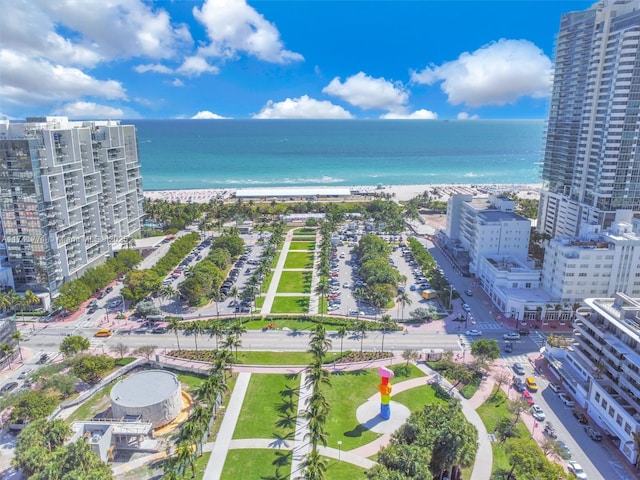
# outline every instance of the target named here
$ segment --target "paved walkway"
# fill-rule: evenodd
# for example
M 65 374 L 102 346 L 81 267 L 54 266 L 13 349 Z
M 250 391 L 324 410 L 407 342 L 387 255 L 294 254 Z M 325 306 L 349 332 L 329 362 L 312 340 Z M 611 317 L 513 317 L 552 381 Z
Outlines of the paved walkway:
M 276 295 L 278 286 L 283 270 L 287 255 L 289 250 L 293 235 L 293 230 L 289 230 L 286 235 L 280 255 L 277 262 L 269 288 L 265 295 L 265 299 L 260 312 L 261 315 L 265 315 L 270 314 L 274 299 Z
M 230 399 L 211 455 L 208 462 L 203 476 L 203 480 L 220 480 L 226 458 L 243 402 L 248 386 L 251 375 L 251 373 L 239 373 L 232 395 Z
M 304 415 L 308 405 L 309 399 L 312 393 L 312 385 L 308 380 L 308 375 L 304 371 L 301 376 L 297 414 L 296 421 L 296 427 L 291 465 L 291 480 L 302 479 L 302 465 L 311 450 L 308 440 L 309 429 L 308 428 L 308 422 Z

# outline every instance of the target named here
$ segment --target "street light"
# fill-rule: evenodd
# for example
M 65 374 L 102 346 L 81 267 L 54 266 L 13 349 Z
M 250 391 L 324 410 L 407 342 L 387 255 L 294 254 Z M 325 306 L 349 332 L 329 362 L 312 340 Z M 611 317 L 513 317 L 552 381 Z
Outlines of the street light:
M 340 440 L 337 441 L 339 455 L 338 456 L 338 460 L 340 463 L 341 459 L 341 449 L 342 441 Z

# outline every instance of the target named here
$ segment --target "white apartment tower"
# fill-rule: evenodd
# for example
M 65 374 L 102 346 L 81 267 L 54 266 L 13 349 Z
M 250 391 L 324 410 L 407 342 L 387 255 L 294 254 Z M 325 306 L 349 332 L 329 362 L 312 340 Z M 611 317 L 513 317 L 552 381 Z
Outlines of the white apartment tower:
M 93 121 L 73 122 L 64 117 L 27 118 L 25 123 L 0 122 L 0 214 L 3 236 L 0 242 L 0 267 L 7 265 L 11 268 L 13 287 L 19 291 L 27 290 L 56 292 L 64 282 L 78 277 L 89 267 L 98 265 L 112 253 L 112 246 L 140 231 L 143 214 L 143 196 L 135 126 L 121 125 L 116 121 Z
M 640 0 L 603 0 L 584 11 L 568 13 L 562 16 L 556 47 L 555 67 L 542 174 L 543 183 L 538 220 L 538 229 L 552 236 L 577 236 L 583 222 L 607 228 L 613 223 L 616 210 L 640 211 Z

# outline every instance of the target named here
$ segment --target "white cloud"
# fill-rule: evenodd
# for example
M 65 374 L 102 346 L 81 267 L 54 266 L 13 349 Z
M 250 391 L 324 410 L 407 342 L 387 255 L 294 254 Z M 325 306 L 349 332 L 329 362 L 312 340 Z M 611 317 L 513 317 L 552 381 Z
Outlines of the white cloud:
M 460 120 L 474 120 L 479 119 L 479 116 L 476 114 L 470 115 L 469 113 L 465 112 L 459 112 L 457 115 L 457 119 Z
M 425 109 L 421 109 L 408 114 L 396 113 L 389 113 L 381 115 L 380 118 L 385 119 L 405 119 L 412 120 L 410 119 L 425 120 L 432 120 L 438 118 L 437 113 Z
M 523 96 L 538 98 L 547 97 L 550 92 L 552 62 L 535 44 L 525 40 L 515 40 L 501 39 L 486 45 L 471 53 L 464 52 L 457 59 L 438 66 L 427 67 L 420 72 L 411 72 L 411 78 L 414 83 L 431 85 L 441 80 L 441 89 L 447 94 L 449 103 L 456 105 L 463 104 L 473 107 L 489 105 L 502 105 L 513 103 Z
M 214 113 L 210 111 L 200 111 L 190 119 L 223 119 L 227 118 Z
M 320 101 L 310 98 L 306 94 L 301 97 L 292 99 L 288 98 L 281 102 L 274 102 L 270 100 L 260 112 L 252 117 L 256 119 L 350 119 L 354 117 L 341 106 L 335 105 L 328 101 Z
M 207 56 L 226 58 L 234 58 L 240 51 L 264 61 L 283 64 L 303 60 L 303 55 L 285 49 L 277 28 L 243 0 L 206 0 L 201 9 L 194 7 L 193 12 L 195 18 L 204 25 L 211 43 L 207 46 L 200 49 L 200 53 Z
M 183 24 L 172 25 L 169 14 L 162 8 L 152 7 L 150 3 L 142 0 L 84 0 L 79 4 L 77 0 L 18 0 L 20 4 L 27 6 L 29 14 L 34 9 L 47 15 L 55 26 L 64 26 L 69 30 L 77 33 L 78 43 L 85 45 L 108 59 L 142 56 L 152 58 L 171 58 L 185 45 L 192 45 L 193 41 L 187 27 Z
M 165 74 L 169 74 L 174 73 L 172 69 L 164 65 L 160 64 L 141 64 L 143 65 L 138 65 L 134 67 L 134 71 L 141 73 L 152 72 Z
M 343 83 L 339 77 L 335 77 L 321 92 L 338 97 L 351 104 L 365 110 L 374 109 L 380 109 L 398 113 L 404 113 L 409 96 L 409 94 L 401 84 L 388 81 L 383 78 L 373 78 L 360 71 L 359 73 L 348 78 Z
M 116 119 L 123 118 L 124 114 L 123 110 L 104 105 L 100 105 L 92 102 L 79 101 L 64 105 L 55 111 L 55 115 L 63 115 L 73 119 Z
M 119 99 L 126 100 L 127 96 L 121 83 L 113 80 L 101 81 L 90 76 L 76 68 L 53 64 L 43 59 L 37 59 L 21 55 L 13 51 L 5 50 L 0 50 L 0 65 L 2 65 L 2 83 L 0 83 L 0 99 L 8 104 L 21 105 L 43 105 L 52 102 L 72 100 L 85 95 L 108 99 Z
M 215 74 L 219 73 L 219 68 L 215 66 L 208 64 L 206 60 L 199 56 L 192 56 L 186 58 L 183 63 L 175 72 L 188 76 L 198 76 L 203 73 L 210 73 Z
M 182 87 L 184 86 L 184 82 L 180 79 L 179 78 L 175 78 L 171 83 L 172 86 L 177 87 Z

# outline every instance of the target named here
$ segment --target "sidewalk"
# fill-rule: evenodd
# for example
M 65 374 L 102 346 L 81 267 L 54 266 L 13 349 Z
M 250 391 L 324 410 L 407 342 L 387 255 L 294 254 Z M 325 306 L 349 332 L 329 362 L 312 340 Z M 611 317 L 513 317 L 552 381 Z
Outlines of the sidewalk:
M 303 479 L 300 474 L 303 470 L 302 465 L 311 450 L 310 445 L 307 439 L 309 433 L 308 422 L 304 416 L 309 399 L 312 393 L 312 386 L 307 380 L 307 375 L 304 371 L 301 376 L 297 413 L 296 416 L 296 426 L 292 456 L 291 461 L 291 470 L 290 479 L 293 480 Z
M 277 262 L 269 288 L 265 295 L 264 303 L 260 311 L 260 315 L 267 315 L 270 313 L 277 290 L 278 286 L 283 270 L 287 255 L 289 250 L 293 235 L 293 230 L 289 230 L 286 234 L 281 252 Z

